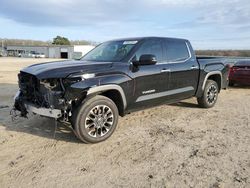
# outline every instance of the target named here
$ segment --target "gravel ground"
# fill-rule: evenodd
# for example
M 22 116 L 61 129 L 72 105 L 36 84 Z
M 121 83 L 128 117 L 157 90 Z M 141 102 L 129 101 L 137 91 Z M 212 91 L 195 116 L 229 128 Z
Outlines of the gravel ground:
M 88 145 L 79 142 L 69 127 L 59 124 L 54 135 L 55 121 L 37 116 L 31 116 L 27 119 L 19 119 L 13 122 L 9 116 L 9 112 L 13 104 L 13 97 L 17 90 L 16 75 L 21 68 L 31 64 L 50 60 L 40 59 L 0 58 L 0 187 L 137 187 L 250 187 L 250 87 L 234 87 L 220 93 L 217 105 L 211 109 L 202 109 L 198 107 L 195 98 L 187 100 L 171 105 L 164 105 L 131 114 L 120 119 L 118 127 L 112 137 L 106 141 L 98 144 Z

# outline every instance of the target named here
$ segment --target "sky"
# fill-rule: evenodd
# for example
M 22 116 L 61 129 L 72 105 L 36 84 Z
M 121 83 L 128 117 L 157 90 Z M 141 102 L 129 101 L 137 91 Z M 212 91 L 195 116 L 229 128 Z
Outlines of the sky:
M 59 35 L 67 37 L 72 40 L 88 40 L 101 42 L 112 39 L 128 37 L 155 36 L 173 37 L 189 39 L 195 49 L 250 49 L 250 0 L 218 0 L 214 1 L 208 0 L 44 0 L 40 1 L 32 0 L 0 0 L 0 38 L 30 39 L 37 40 L 52 40 L 55 36 Z

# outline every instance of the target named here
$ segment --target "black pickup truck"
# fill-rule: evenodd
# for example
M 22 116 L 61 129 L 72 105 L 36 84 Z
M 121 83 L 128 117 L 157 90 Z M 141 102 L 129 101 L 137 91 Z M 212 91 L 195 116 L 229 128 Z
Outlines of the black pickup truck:
M 203 57 L 197 58 L 189 41 L 184 39 L 153 37 L 146 37 L 142 38 L 136 38 L 122 39 L 105 42 L 99 45 L 79 60 L 74 60 L 36 64 L 23 69 L 18 76 L 19 80 L 19 90 L 15 97 L 14 110 L 20 111 L 21 116 L 26 117 L 29 111 L 42 116 L 54 118 L 59 121 L 70 123 L 77 137 L 82 141 L 86 143 L 96 143 L 104 140 L 111 136 L 117 125 L 118 121 L 118 117 L 134 111 L 162 104 L 175 103 L 181 100 L 192 97 L 197 97 L 198 104 L 204 108 L 209 108 L 215 105 L 220 90 L 227 88 L 229 66 L 220 58 L 207 58 Z

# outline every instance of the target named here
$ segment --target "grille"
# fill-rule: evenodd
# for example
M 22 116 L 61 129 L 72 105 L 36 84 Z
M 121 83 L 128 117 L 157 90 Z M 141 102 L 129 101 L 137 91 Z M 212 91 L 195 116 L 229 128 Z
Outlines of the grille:
M 18 76 L 19 80 L 19 86 L 22 92 L 23 91 L 29 91 L 29 89 L 39 89 L 39 83 L 38 79 L 34 76 L 30 74 L 21 72 L 20 73 Z
M 21 72 L 20 73 L 18 76 L 19 80 L 19 86 L 23 99 L 37 105 L 41 106 L 45 106 L 44 103 L 44 97 L 41 95 L 40 90 L 40 81 L 33 75 L 27 73 Z
M 46 88 L 40 81 L 38 78 L 33 75 L 24 72 L 20 72 L 18 76 L 19 80 L 19 87 L 21 92 L 21 96 L 23 100 L 30 102 L 38 106 L 39 107 L 51 108 L 58 107 L 58 99 L 62 97 L 62 92 L 59 84 L 55 83 L 53 83 L 57 85 L 55 88 L 51 89 Z

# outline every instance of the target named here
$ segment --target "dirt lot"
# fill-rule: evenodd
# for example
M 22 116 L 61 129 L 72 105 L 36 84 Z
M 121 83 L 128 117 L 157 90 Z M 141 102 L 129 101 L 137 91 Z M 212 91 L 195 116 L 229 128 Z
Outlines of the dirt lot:
M 13 96 L 17 90 L 16 75 L 19 69 L 33 63 L 44 61 L 44 59 L 26 59 L 0 58 L 0 183 L 0 187 L 216 187 L 250 187 L 250 88 L 235 87 L 221 92 L 217 105 L 211 109 L 199 109 L 195 99 L 186 100 L 175 105 L 165 105 L 131 114 L 123 118 L 120 118 L 119 125 L 112 137 L 105 142 L 93 145 L 88 145 L 80 143 L 69 128 L 60 124 L 54 137 L 54 121 L 41 117 L 33 116 L 28 119 L 22 119 L 12 122 L 9 113 L 13 103 Z

